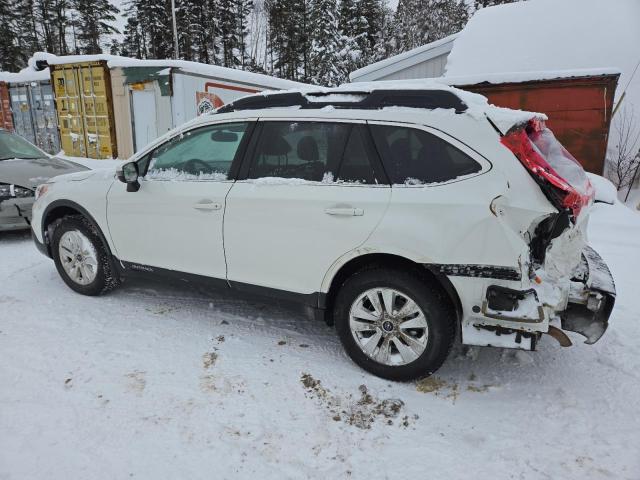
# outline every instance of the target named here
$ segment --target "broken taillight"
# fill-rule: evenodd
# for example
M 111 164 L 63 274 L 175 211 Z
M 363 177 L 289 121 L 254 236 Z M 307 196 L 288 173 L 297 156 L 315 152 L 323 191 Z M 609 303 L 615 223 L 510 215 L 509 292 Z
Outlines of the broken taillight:
M 528 122 L 525 127 L 511 132 L 501 138 L 501 142 L 510 149 L 523 165 L 544 188 L 543 189 L 552 202 L 557 208 L 570 210 L 575 221 L 583 208 L 592 202 L 594 195 L 594 190 L 583 168 L 579 163 L 558 141 L 542 120 L 534 119 Z

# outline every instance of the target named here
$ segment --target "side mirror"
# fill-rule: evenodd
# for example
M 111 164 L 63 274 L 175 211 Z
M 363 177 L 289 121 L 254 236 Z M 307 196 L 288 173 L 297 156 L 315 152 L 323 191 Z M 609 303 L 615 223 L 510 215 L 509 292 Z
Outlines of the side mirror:
M 138 182 L 139 177 L 138 166 L 136 162 L 130 162 L 123 165 L 117 172 L 117 176 L 120 181 L 127 184 L 127 192 L 135 192 L 139 190 L 140 186 L 139 181 Z

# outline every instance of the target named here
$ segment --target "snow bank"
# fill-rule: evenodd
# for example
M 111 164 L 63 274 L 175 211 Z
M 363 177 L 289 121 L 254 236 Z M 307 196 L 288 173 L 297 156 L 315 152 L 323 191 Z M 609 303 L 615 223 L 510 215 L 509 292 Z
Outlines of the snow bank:
M 618 99 L 629 81 L 640 57 L 640 29 L 637 22 L 640 17 L 640 2 L 636 0 L 532 0 L 523 2 L 487 8 L 477 11 L 457 39 L 448 58 L 445 77 L 474 76 L 476 81 L 489 81 L 494 82 L 511 81 L 515 72 L 534 74 L 544 71 L 594 69 L 618 70 L 622 72 L 617 93 Z M 640 75 L 636 74 L 627 94 L 627 101 L 640 107 Z
M 223 80 L 236 82 L 271 89 L 295 88 L 305 84 L 261 74 L 213 65 L 209 65 L 191 61 L 167 59 L 161 60 L 143 60 L 106 54 L 92 55 L 80 55 L 58 56 L 44 52 L 36 52 L 28 62 L 30 70 L 35 71 L 36 62 L 43 60 L 52 65 L 66 64 L 93 61 L 106 61 L 109 68 L 124 67 L 164 67 L 178 69 L 186 73 L 198 74 Z
M 242 478 L 266 480 L 288 478 L 372 480 L 377 478 L 490 479 L 639 479 L 640 417 L 635 399 L 640 398 L 640 335 L 638 283 L 640 235 L 640 216 L 620 205 L 595 204 L 589 227 L 591 243 L 611 268 L 619 292 L 607 332 L 596 345 L 582 345 L 582 336 L 570 334 L 576 346 L 564 349 L 546 335 L 533 353 L 456 345 L 445 365 L 433 376 L 420 382 L 400 383 L 386 381 L 364 373 L 346 357 L 334 330 L 280 303 L 268 305 L 233 294 L 230 288 L 217 291 L 181 284 L 126 282 L 122 288 L 100 298 L 78 295 L 63 284 L 52 261 L 35 250 L 28 233 L 0 235 L 1 320 L 0 347 L 0 473 L 2 479 L 83 478 L 111 480 L 115 478 L 178 479 Z M 398 418 L 368 414 L 387 398 L 403 401 Z M 185 249 L 185 235 L 170 231 L 180 252 Z
M 595 200 L 598 201 L 610 204 L 616 203 L 617 199 L 617 190 L 611 181 L 601 176 L 587 172 L 587 175 L 595 191 Z

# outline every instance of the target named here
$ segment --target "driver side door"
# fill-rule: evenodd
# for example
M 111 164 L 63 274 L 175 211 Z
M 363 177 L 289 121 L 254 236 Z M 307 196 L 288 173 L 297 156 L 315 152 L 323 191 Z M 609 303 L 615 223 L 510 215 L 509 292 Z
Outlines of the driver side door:
M 115 182 L 108 193 L 107 212 L 109 231 L 118 259 L 124 263 L 125 268 L 156 273 L 168 270 L 210 277 L 222 280 L 227 279 L 223 245 L 223 219 L 226 197 L 233 183 L 231 171 L 239 161 L 253 125 L 250 121 L 238 122 L 211 125 L 180 133 L 138 160 L 140 189 L 136 192 L 127 192 L 126 184 Z

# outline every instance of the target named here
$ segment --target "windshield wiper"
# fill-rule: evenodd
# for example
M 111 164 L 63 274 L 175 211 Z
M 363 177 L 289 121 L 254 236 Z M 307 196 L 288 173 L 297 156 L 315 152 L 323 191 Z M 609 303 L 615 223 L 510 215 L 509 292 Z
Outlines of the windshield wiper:
M 19 160 L 34 159 L 41 159 L 45 157 L 43 157 L 37 156 L 39 157 L 26 157 L 16 156 L 12 156 L 10 157 L 6 157 L 0 158 L 0 161 L 7 160 L 15 159 Z

